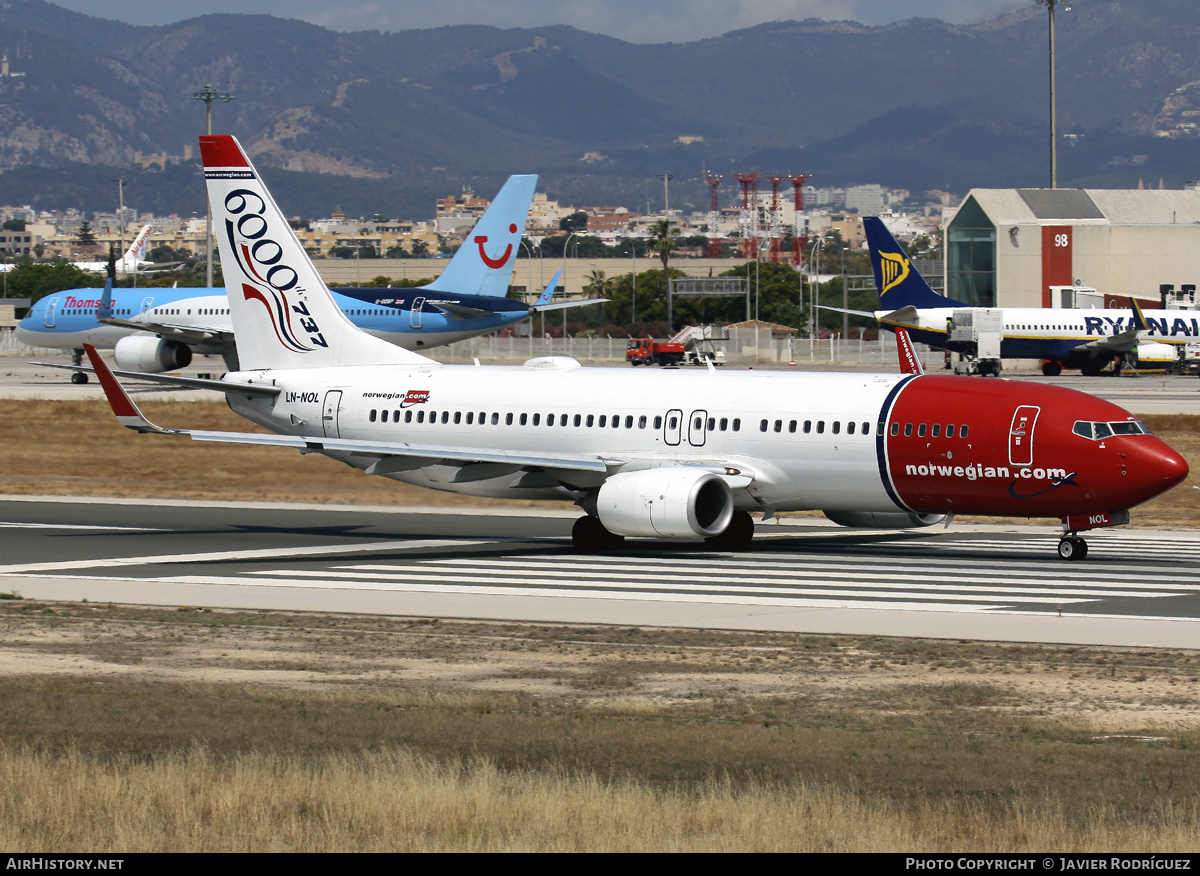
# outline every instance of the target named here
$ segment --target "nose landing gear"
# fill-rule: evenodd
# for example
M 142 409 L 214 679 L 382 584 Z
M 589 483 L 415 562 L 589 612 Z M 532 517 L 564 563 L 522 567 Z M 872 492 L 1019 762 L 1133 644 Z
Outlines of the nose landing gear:
M 1088 548 L 1086 541 L 1076 533 L 1080 531 L 1128 524 L 1130 519 L 1129 511 L 1115 511 L 1071 516 L 1062 518 L 1063 535 L 1058 545 L 1058 554 L 1061 559 L 1071 561 L 1083 560 L 1087 556 Z
M 1082 560 L 1087 556 L 1088 548 L 1087 543 L 1083 538 L 1073 534 L 1069 534 L 1064 536 L 1060 541 L 1058 547 L 1058 553 L 1060 557 L 1065 560 L 1072 561 Z

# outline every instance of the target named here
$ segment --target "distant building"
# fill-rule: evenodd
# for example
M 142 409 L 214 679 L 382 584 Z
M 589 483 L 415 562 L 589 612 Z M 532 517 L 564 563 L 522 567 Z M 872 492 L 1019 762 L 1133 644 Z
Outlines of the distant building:
M 1160 301 L 1160 287 L 1200 283 L 1200 190 L 1020 189 L 973 189 L 946 226 L 946 295 L 976 306 L 1049 307 L 1049 286 L 1078 285 L 1091 286 L 1108 296 L 1133 296 L 1146 301 Z

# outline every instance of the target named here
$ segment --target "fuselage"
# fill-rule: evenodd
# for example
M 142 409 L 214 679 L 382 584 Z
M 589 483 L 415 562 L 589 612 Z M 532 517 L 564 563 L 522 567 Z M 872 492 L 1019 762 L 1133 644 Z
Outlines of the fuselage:
M 739 510 L 839 510 L 1051 517 L 1126 510 L 1170 488 L 1187 474 L 1186 463 L 1127 412 L 1108 402 L 1064 388 L 1007 381 L 965 382 L 954 377 L 771 372 L 632 372 L 609 368 L 583 368 L 561 360 L 527 368 L 451 366 L 381 369 L 366 367 L 267 372 L 282 392 L 273 399 L 229 395 L 233 410 L 277 433 L 517 453 L 534 448 L 606 460 L 608 474 L 487 464 L 483 467 L 403 462 L 375 473 L 426 487 L 485 496 L 576 499 L 614 473 L 645 467 L 682 464 L 713 467 L 750 478 L 734 495 Z M 367 469 L 381 460 L 377 454 L 328 453 L 356 468 Z M 265 374 L 244 372 L 225 379 L 261 382 Z
M 1082 367 L 1102 352 L 1077 349 L 1082 345 L 1114 337 L 1133 328 L 1133 313 L 1128 310 L 1104 309 L 998 308 L 1003 313 L 1001 349 L 1001 358 L 1042 359 L 1060 362 L 1066 367 Z M 973 343 L 950 341 L 950 324 L 955 312 L 970 309 L 965 307 L 917 308 L 917 321 L 912 323 L 888 319 L 890 311 L 879 311 L 875 314 L 880 323 L 893 330 L 896 326 L 905 327 L 913 340 L 933 347 L 959 352 L 973 352 Z M 1143 337 L 1146 341 L 1176 345 L 1200 341 L 1200 311 L 1188 310 L 1144 311 L 1149 328 Z
M 417 289 L 363 287 L 334 290 L 335 301 L 352 322 L 372 334 L 410 350 L 443 345 L 513 325 L 530 316 L 530 306 L 514 299 L 477 295 L 454 295 Z M 102 349 L 112 349 L 120 339 L 134 334 L 138 329 L 106 325 L 98 321 L 102 289 L 75 289 L 43 297 L 17 325 L 17 339 L 31 346 L 75 350 L 87 343 Z M 113 289 L 112 302 L 113 317 L 222 333 L 233 333 L 225 289 L 147 287 L 140 289 Z M 438 309 L 438 303 L 484 311 L 483 315 L 455 318 Z M 221 353 L 221 344 L 191 344 L 198 353 Z

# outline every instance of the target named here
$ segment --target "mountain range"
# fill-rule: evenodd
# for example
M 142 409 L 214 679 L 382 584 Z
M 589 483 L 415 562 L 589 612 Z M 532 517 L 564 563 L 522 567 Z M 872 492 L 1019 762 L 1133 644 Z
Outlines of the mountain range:
M 142 210 L 185 213 L 204 204 L 194 139 L 204 128 L 204 106 L 191 96 L 207 83 L 236 97 L 212 106 L 214 131 L 237 134 L 290 214 L 321 217 L 340 205 L 348 215 L 430 216 L 434 200 L 468 187 L 489 197 L 509 173 L 540 173 L 542 190 L 566 203 L 661 208 L 663 188 L 656 175 L 672 170 L 672 205 L 706 209 L 705 170 L 724 175 L 722 205 L 736 203 L 735 172 L 812 173 L 814 186 L 876 183 L 913 190 L 1049 185 L 1047 15 L 1035 5 L 980 24 L 960 26 L 919 18 L 876 28 L 845 21 L 774 22 L 696 42 L 633 44 L 563 26 L 506 29 L 468 25 L 396 32 L 337 32 L 295 20 L 259 15 L 206 15 L 166 26 L 140 26 L 86 16 L 41 0 L 5 0 L 0 6 L 0 45 L 9 66 L 0 79 L 0 203 L 114 210 L 117 175 L 127 178 L 127 202 Z M 1200 118 L 1200 6 L 1194 0 L 1081 0 L 1057 15 L 1057 86 L 1060 186 L 1179 185 L 1200 175 L 1194 119 Z

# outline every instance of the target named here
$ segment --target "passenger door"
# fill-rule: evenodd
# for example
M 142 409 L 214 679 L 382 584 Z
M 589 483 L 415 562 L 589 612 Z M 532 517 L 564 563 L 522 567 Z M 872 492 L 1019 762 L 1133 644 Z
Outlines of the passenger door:
M 1037 406 L 1023 405 L 1016 408 L 1010 429 L 1009 446 L 1009 456 L 1010 464 L 1017 466 L 1027 466 L 1033 464 L 1033 442 L 1035 425 L 1041 408 Z

